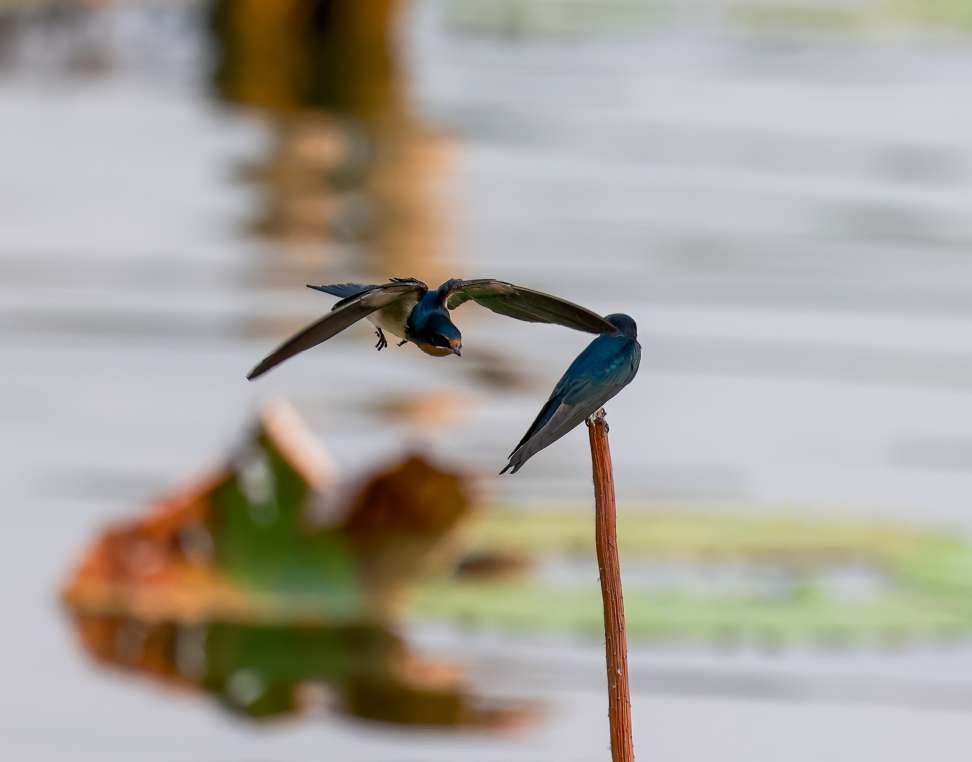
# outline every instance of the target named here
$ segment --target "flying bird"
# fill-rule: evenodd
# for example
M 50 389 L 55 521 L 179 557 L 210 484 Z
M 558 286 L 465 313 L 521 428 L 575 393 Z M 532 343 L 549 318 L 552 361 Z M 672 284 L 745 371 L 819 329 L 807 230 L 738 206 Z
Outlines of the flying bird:
M 349 283 L 309 287 L 341 298 L 326 315 L 287 340 L 259 363 L 247 376 L 251 381 L 285 360 L 325 341 L 365 317 L 376 326 L 377 350 L 388 346 L 385 330 L 400 339 L 399 346 L 411 342 L 427 354 L 435 356 L 461 355 L 462 335 L 451 319 L 450 311 L 471 300 L 497 313 L 523 321 L 556 324 L 591 333 L 613 333 L 617 328 L 604 318 L 585 308 L 555 296 L 494 279 L 461 280 L 452 278 L 435 289 L 414 278 L 395 278 L 384 284 L 372 285 Z
M 572 363 L 556 385 L 551 395 L 524 436 L 511 453 L 508 464 L 500 473 L 515 473 L 534 455 L 559 439 L 592 415 L 633 380 L 639 367 L 641 348 L 637 340 L 637 325 L 630 316 L 618 313 L 605 317 L 617 330 L 616 334 L 602 335 L 593 340 Z

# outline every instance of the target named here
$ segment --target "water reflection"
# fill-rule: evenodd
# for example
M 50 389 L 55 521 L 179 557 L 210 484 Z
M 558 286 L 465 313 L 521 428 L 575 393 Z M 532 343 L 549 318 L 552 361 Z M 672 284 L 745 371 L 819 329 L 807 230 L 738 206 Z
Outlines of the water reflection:
M 91 546 L 65 588 L 64 598 L 83 647 L 100 662 L 145 674 L 167 683 L 212 693 L 233 711 L 257 718 L 299 713 L 320 702 L 322 684 L 333 692 L 333 709 L 359 717 L 403 724 L 482 727 L 508 724 L 523 714 L 510 706 L 487 706 L 467 692 L 459 666 L 417 658 L 395 631 L 393 623 L 402 596 L 442 554 L 441 545 L 473 505 L 463 478 L 415 458 L 375 471 L 361 481 L 339 486 L 327 456 L 288 406 L 278 403 L 267 407 L 224 468 L 162 499 L 142 517 L 107 529 Z
M 421 276 L 436 281 L 446 277 L 442 264 L 451 251 L 449 215 L 437 193 L 450 165 L 453 148 L 450 139 L 425 125 L 412 110 L 392 34 L 402 3 L 395 0 L 361 3 L 338 0 L 217 0 L 212 7 L 210 30 L 214 58 L 213 87 L 221 100 L 268 115 L 272 123 L 272 145 L 263 157 L 244 168 L 244 177 L 258 186 L 264 195 L 260 211 L 251 222 L 251 233 L 274 245 L 273 258 L 262 273 L 267 282 L 292 287 L 309 279 L 328 279 L 330 273 L 351 271 L 379 279 L 394 275 Z
M 653 350 L 642 388 L 613 413 L 619 487 L 633 496 L 682 495 L 689 504 L 726 496 L 739 508 L 889 515 L 967 528 L 969 397 L 969 180 L 969 48 L 956 39 L 876 40 L 871 35 L 759 32 L 717 1 L 650 35 L 571 40 L 501 39 L 454 34 L 430 14 L 412 16 L 402 29 L 424 71 L 420 101 L 451 120 L 463 137 L 471 232 L 455 274 L 495 275 L 590 297 L 593 306 L 641 315 Z M 3 758 L 178 759 L 187 755 L 183 715 L 202 728 L 190 753 L 204 758 L 313 758 L 322 746 L 341 759 L 378 759 L 372 736 L 334 723 L 263 741 L 304 746 L 252 749 L 254 738 L 205 713 L 167 712 L 162 733 L 155 705 L 132 690 L 73 672 L 51 621 L 49 575 L 95 523 L 197 466 L 260 390 L 239 379 L 263 344 L 242 333 L 305 278 L 425 273 L 451 254 L 451 212 L 436 194 L 449 173 L 453 144 L 423 124 L 394 52 L 343 96 L 302 87 L 290 105 L 273 106 L 209 76 L 203 58 L 219 65 L 231 35 L 200 26 L 188 11 L 159 24 L 159 4 L 84 3 L 89 24 L 0 21 L 4 131 L 2 385 L 5 486 L 11 502 L 6 595 L 13 601 L 5 675 L 14 687 L 2 712 Z M 665 652 L 664 666 L 694 674 L 694 701 L 637 702 L 653 748 L 677 748 L 689 758 L 749 759 L 750 736 L 691 732 L 721 717 L 757 728 L 768 757 L 787 758 L 797 733 L 813 737 L 805 758 L 841 757 L 851 747 L 866 758 L 899 759 L 966 736 L 965 717 L 930 717 L 950 682 L 967 691 L 970 657 L 965 645 L 940 653 L 928 644 L 954 629 L 939 597 L 878 610 L 853 598 L 840 610 L 809 594 L 737 607 L 638 596 L 632 588 L 630 610 L 656 632 L 669 622 L 743 639 L 816 612 L 883 638 L 921 630 L 907 652 L 803 658 L 791 651 L 755 665 L 788 695 L 806 702 L 813 681 L 838 707 L 784 713 L 749 701 L 718 706 L 723 657 Z M 352 362 L 310 361 L 282 380 L 348 464 L 371 452 L 375 420 L 360 414 L 380 398 L 382 420 L 424 417 L 423 404 L 385 391 L 458 386 L 434 362 L 414 368 L 354 345 Z M 559 703 L 541 748 L 472 751 L 444 740 L 422 759 L 600 757 L 604 743 L 586 719 L 602 715 L 599 632 L 587 650 L 575 638 L 537 679 L 538 647 L 525 656 L 509 638 L 480 639 L 488 656 L 511 655 L 507 675 Z M 560 371 L 576 337 L 539 334 L 530 351 L 541 388 L 517 398 L 475 387 L 489 415 L 449 432 L 445 446 L 468 466 L 491 470 Z M 590 487 L 582 448 L 564 445 L 500 496 L 580 499 Z M 899 701 L 902 676 L 921 677 L 914 716 L 852 708 L 843 674 Z M 250 82 L 321 73 L 285 59 L 315 43 L 298 32 L 250 66 Z M 252 209 L 224 180 L 229 160 L 258 156 L 243 172 L 262 202 L 245 243 L 224 234 Z M 937 586 L 972 564 L 934 549 L 925 577 Z M 360 386 L 370 361 L 411 375 L 380 388 Z M 228 117 L 199 95 L 201 83 L 256 119 Z M 301 701 L 333 700 L 334 689 L 316 681 L 297 692 Z M 495 344 L 515 348 L 521 333 L 496 321 Z M 582 611 L 573 600 L 556 609 L 543 589 L 535 596 L 543 612 Z M 101 732 L 118 718 L 111 701 L 124 711 L 129 738 Z M 245 668 L 234 682 L 235 695 L 253 694 L 253 674 Z M 184 535 L 190 556 L 206 555 L 203 534 Z M 498 567 L 496 557 L 473 556 L 462 571 Z M 640 682 L 650 692 L 673 685 L 655 671 Z M 191 633 L 226 625 L 225 619 L 177 626 Z M 484 377 L 511 366 L 499 355 L 482 366 Z M 595 572 L 578 571 L 579 583 L 596 594 Z M 496 585 L 496 604 L 511 609 L 509 588 Z M 159 614 L 138 626 L 183 621 Z M 356 50 L 334 56 L 352 68 Z M 480 598 L 463 607 L 486 616 Z M 352 734 L 356 749 L 334 748 Z M 955 586 L 959 606 L 971 587 Z
M 100 664 L 138 674 L 170 686 L 209 694 L 233 713 L 257 720 L 332 711 L 359 718 L 403 725 L 494 728 L 509 726 L 525 719 L 527 710 L 485 701 L 470 694 L 458 665 L 419 658 L 391 628 L 360 623 L 347 626 L 247 624 L 226 621 L 199 623 L 145 620 L 124 616 L 75 613 L 72 618 L 78 640 L 86 652 Z

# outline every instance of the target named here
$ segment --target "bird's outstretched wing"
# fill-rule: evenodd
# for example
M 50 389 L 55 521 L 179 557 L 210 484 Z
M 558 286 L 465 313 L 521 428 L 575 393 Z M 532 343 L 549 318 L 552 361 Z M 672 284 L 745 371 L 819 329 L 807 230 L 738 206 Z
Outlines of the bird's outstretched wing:
M 617 332 L 616 327 L 594 312 L 559 297 L 513 284 L 493 279 L 478 279 L 474 280 L 451 280 L 442 287 L 446 289 L 446 305 L 452 311 L 467 301 L 471 300 L 499 314 L 529 322 L 551 323 L 590 333 L 601 334 L 613 334 Z
M 255 379 L 285 360 L 323 342 L 374 312 L 386 307 L 399 300 L 419 298 L 428 288 L 419 281 L 402 281 L 371 287 L 356 295 L 348 297 L 341 302 L 339 306 L 286 341 L 261 361 L 247 376 L 248 380 Z
M 600 337 L 581 353 L 564 374 L 529 429 L 510 455 L 508 464 L 501 473 L 511 470 L 514 474 L 534 455 L 559 439 L 581 423 L 622 390 L 636 375 L 640 359 L 640 347 L 636 341 L 620 339 L 620 337 Z

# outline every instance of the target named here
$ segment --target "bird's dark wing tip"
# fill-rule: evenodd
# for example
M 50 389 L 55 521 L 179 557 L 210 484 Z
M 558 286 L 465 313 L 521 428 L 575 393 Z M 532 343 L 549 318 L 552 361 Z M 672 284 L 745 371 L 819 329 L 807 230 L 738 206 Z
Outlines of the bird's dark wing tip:
M 499 475 L 503 475 L 509 471 L 511 475 L 516 473 L 519 469 L 519 465 L 515 465 L 511 460 L 499 473 Z
M 262 362 L 254 367 L 246 376 L 246 380 L 252 381 L 264 374 L 269 368 L 265 367 Z

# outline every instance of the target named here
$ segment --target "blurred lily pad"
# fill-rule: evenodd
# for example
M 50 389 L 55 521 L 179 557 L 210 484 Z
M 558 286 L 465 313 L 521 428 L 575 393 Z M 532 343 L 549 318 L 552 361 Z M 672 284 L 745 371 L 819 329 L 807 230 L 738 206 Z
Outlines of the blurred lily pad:
M 414 455 L 346 483 L 339 483 L 326 456 L 287 405 L 269 405 L 228 464 L 157 502 L 144 518 L 123 522 L 106 530 L 92 545 L 64 589 L 64 599 L 73 610 L 134 614 L 142 618 L 189 620 L 227 616 L 252 621 L 314 618 L 326 622 L 390 619 L 405 593 L 428 571 L 447 546 L 447 539 L 474 507 L 467 479 Z

